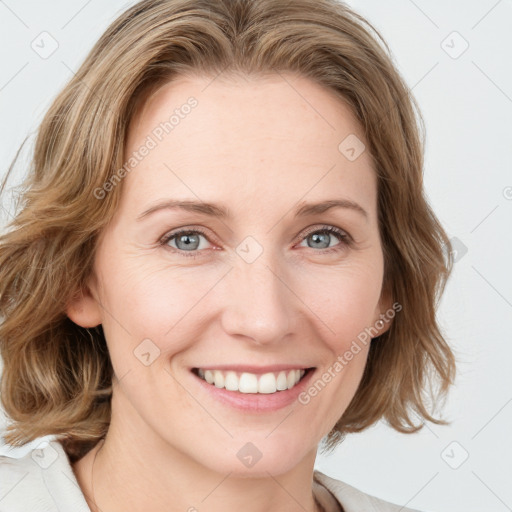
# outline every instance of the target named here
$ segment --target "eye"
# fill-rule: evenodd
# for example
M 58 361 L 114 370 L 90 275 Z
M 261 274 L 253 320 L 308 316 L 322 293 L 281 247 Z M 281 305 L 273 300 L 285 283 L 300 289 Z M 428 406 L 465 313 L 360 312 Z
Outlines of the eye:
M 174 252 L 187 257 L 197 257 L 201 251 L 208 248 L 201 244 L 201 238 L 205 239 L 209 244 L 209 239 L 204 231 L 198 228 L 193 229 L 184 229 L 164 235 L 159 241 L 159 245 L 169 247 Z M 301 235 L 301 239 L 307 243 L 308 239 L 312 240 L 312 245 L 306 245 L 310 248 L 319 248 L 321 253 L 328 253 L 342 250 L 351 245 L 351 240 L 350 235 L 340 229 L 333 226 L 323 226 L 310 229 L 306 234 Z M 330 245 L 333 235 L 341 242 L 331 247 Z
M 200 238 L 208 239 L 204 231 L 197 229 L 188 229 L 186 230 L 182 230 L 165 235 L 160 241 L 160 245 L 168 246 L 175 252 L 181 253 L 184 257 L 196 257 L 198 249 L 204 249 L 200 242 Z M 171 245 L 171 242 L 175 242 L 176 246 Z
M 315 248 L 324 249 L 323 252 L 326 253 L 343 250 L 345 247 L 350 245 L 350 236 L 345 232 L 340 229 L 333 226 L 324 226 L 321 228 L 316 227 L 310 230 L 303 237 L 306 244 L 310 239 L 313 245 L 306 245 L 310 248 Z M 333 246 L 329 246 L 334 234 L 341 242 Z

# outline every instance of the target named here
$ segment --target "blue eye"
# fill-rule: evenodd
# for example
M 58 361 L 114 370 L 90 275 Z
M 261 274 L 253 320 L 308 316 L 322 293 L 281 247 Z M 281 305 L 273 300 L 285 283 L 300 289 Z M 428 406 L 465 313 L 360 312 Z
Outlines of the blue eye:
M 200 229 L 184 229 L 164 235 L 160 241 L 159 244 L 168 248 L 173 252 L 186 257 L 197 257 L 206 248 L 201 246 L 201 237 L 210 242 L 205 232 Z M 346 247 L 351 245 L 351 238 L 347 233 L 333 226 L 324 226 L 320 228 L 316 227 L 304 235 L 303 234 L 301 240 L 307 241 L 310 236 L 314 245 L 307 247 L 312 248 L 318 248 L 322 249 L 321 253 L 327 253 L 344 250 Z M 341 242 L 332 247 L 329 246 L 333 234 Z M 174 242 L 176 246 L 170 246 L 171 242 Z
M 208 240 L 205 233 L 197 228 L 193 230 L 183 230 L 164 236 L 160 243 L 163 245 L 168 245 L 172 241 L 176 241 L 177 248 L 169 246 L 175 252 L 179 252 L 188 257 L 194 257 L 198 255 L 193 253 L 199 249 L 198 243 L 200 246 L 200 238 L 202 237 Z M 188 251 L 192 254 L 187 254 Z M 179 243 L 181 247 L 178 246 Z
M 341 250 L 341 246 L 345 246 L 349 244 L 349 237 L 346 233 L 339 229 L 332 226 L 325 226 L 321 229 L 316 228 L 305 235 L 304 240 L 308 240 L 309 236 L 313 240 L 314 244 L 318 244 L 321 246 L 327 242 L 327 247 L 320 247 L 320 249 L 329 249 L 323 252 L 330 252 L 333 250 Z M 335 235 L 340 241 L 340 243 L 331 248 L 329 245 L 329 239 L 332 239 L 332 235 Z

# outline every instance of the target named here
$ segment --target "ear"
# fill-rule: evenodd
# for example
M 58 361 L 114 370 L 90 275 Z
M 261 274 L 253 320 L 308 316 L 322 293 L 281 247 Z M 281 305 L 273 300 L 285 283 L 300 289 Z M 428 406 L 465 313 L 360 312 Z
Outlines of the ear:
M 390 328 L 397 311 L 403 309 L 399 303 L 393 304 L 393 299 L 390 292 L 383 289 L 381 293 L 381 297 L 375 311 L 372 333 L 372 338 L 378 337 L 384 333 Z
M 89 286 L 84 286 L 68 303 L 66 310 L 66 314 L 73 322 L 82 327 L 87 328 L 95 327 L 102 323 L 101 309 L 97 301 L 91 292 Z

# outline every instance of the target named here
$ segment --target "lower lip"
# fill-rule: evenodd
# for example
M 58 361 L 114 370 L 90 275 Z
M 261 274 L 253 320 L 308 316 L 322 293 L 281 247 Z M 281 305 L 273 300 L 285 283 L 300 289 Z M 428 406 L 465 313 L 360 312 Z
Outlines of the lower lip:
M 214 384 L 209 384 L 191 371 L 193 377 L 210 396 L 224 404 L 239 410 L 253 412 L 270 412 L 279 410 L 290 405 L 295 402 L 297 398 L 305 389 L 308 385 L 316 369 L 310 369 L 296 385 L 290 389 L 276 392 L 271 394 L 257 393 L 243 393 L 235 391 L 226 390 L 225 388 L 217 388 Z

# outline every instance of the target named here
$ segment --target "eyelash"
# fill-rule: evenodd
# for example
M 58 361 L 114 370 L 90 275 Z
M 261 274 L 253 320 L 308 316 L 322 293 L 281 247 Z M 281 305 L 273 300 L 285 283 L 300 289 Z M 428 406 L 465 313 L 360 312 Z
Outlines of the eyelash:
M 313 233 L 327 233 L 336 235 L 340 239 L 340 244 L 330 248 L 323 249 L 319 252 L 326 254 L 340 251 L 352 245 L 352 239 L 347 233 L 333 226 L 325 225 L 319 228 L 315 227 L 305 233 L 302 237 L 300 241 L 303 240 Z M 193 229 L 184 229 L 164 235 L 159 241 L 159 246 L 166 246 L 168 242 L 184 234 L 200 234 L 206 238 L 211 243 L 205 231 L 199 228 L 195 228 Z M 198 250 L 192 251 L 185 251 L 167 246 L 172 252 L 188 257 L 194 258 L 199 257 L 202 251 Z

